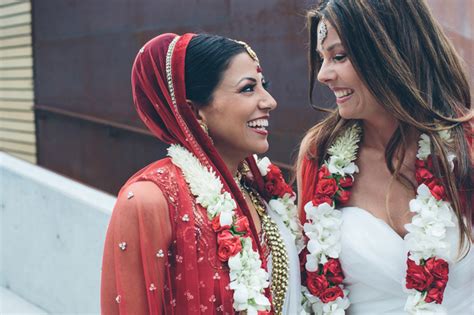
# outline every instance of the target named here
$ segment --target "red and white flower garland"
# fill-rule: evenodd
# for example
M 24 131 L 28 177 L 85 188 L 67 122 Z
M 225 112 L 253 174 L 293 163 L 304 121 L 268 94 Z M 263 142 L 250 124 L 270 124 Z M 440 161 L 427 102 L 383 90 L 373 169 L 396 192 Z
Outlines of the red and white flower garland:
M 236 311 L 246 311 L 249 315 L 271 310 L 271 304 L 264 291 L 269 285 L 269 275 L 263 267 L 259 254 L 253 249 L 247 217 L 238 216 L 235 210 L 237 206 L 229 192 L 223 190 L 223 184 L 216 174 L 205 167 L 200 162 L 191 152 L 178 145 L 171 145 L 168 150 L 168 154 L 171 158 L 173 163 L 180 168 L 192 194 L 196 197 L 196 202 L 206 209 L 208 217 L 212 222 L 212 228 L 217 233 L 218 251 L 218 258 L 223 262 L 228 262 L 230 282 L 229 286 L 233 291 L 233 306 Z
M 428 311 L 443 315 L 445 311 L 441 304 L 443 300 L 443 295 L 448 281 L 450 246 L 446 240 L 446 228 L 454 226 L 454 212 L 450 204 L 447 200 L 446 193 L 441 181 L 433 175 L 433 168 L 430 139 L 426 134 L 422 134 L 419 141 L 419 149 L 417 153 L 416 170 L 416 178 L 418 185 L 416 198 L 409 202 L 410 211 L 415 213 L 410 224 L 404 225 L 408 233 L 404 238 L 409 249 L 407 264 L 406 286 L 409 296 L 404 309 L 411 314 L 420 314 Z M 442 140 L 448 143 L 452 141 L 448 131 L 442 131 L 438 133 Z M 448 153 L 447 158 L 452 170 L 454 166 L 453 161 L 455 154 Z
M 303 306 L 306 313 L 325 314 L 344 314 L 349 305 L 348 292 L 342 285 L 344 277 L 339 260 L 341 249 L 341 235 L 342 213 L 335 207 L 348 202 L 350 195 L 349 189 L 353 183 L 353 174 L 359 170 L 353 162 L 356 158 L 361 131 L 359 125 L 354 125 L 342 134 L 328 150 L 329 158 L 320 169 L 314 198 L 304 206 L 307 221 L 304 225 L 304 231 L 308 241 L 305 256 L 301 257 L 305 260 L 306 273 L 303 277 Z M 443 312 L 441 305 L 448 277 L 449 266 L 446 260 L 449 255 L 449 246 L 445 240 L 447 227 L 453 226 L 453 211 L 446 197 L 441 181 L 432 174 L 431 150 L 430 139 L 426 134 L 421 134 L 416 164 L 416 178 L 419 185 L 416 198 L 410 201 L 410 211 L 417 213 L 405 227 L 409 233 L 405 237 L 409 250 L 407 262 L 406 289 L 409 295 L 404 309 L 411 314 L 420 314 L 425 311 Z M 451 141 L 448 131 L 441 131 L 440 136 L 446 143 Z M 454 154 L 449 153 L 447 158 L 453 169 Z
M 265 157 L 259 160 L 256 155 L 254 155 L 257 165 L 265 183 L 265 189 L 270 197 L 268 204 L 281 218 L 287 228 L 291 231 L 298 253 L 305 247 L 302 229 L 303 230 L 298 217 L 298 212 L 296 204 L 296 194 L 292 189 L 285 181 L 280 169 L 275 165 L 271 163 L 269 159 Z
M 171 145 L 167 152 L 173 163 L 181 169 L 192 193 L 196 198 L 196 202 L 205 208 L 212 225 L 212 229 L 217 233 L 218 251 L 217 256 L 223 262 L 228 262 L 230 273 L 230 289 L 235 290 L 233 295 L 234 301 L 233 306 L 236 311 L 245 311 L 249 314 L 266 314 L 270 309 L 270 302 L 264 294 L 264 290 L 269 286 L 269 276 L 264 268 L 259 256 L 252 246 L 252 241 L 249 236 L 250 232 L 248 218 L 235 214 L 236 203 L 229 193 L 223 190 L 223 185 L 219 178 L 200 163 L 198 159 L 189 151 L 178 145 Z M 279 168 L 271 163 L 267 157 L 260 160 L 255 157 L 259 169 L 264 179 L 266 192 L 269 197 L 268 204 L 280 216 L 285 224 L 292 232 L 298 250 L 302 249 L 304 245 L 302 227 L 299 221 L 295 203 L 296 195 L 291 188 L 284 180 Z
M 340 229 L 342 222 L 342 216 L 341 211 L 336 209 L 336 204 L 343 204 L 349 200 L 350 193 L 348 189 L 352 186 L 354 173 L 358 171 L 358 167 L 352 162 L 356 159 L 357 149 L 357 144 L 360 140 L 360 127 L 355 125 L 350 128 L 340 137 L 335 142 L 328 150 L 329 158 L 319 170 L 315 194 L 312 200 L 305 205 L 306 221 L 304 225 L 304 231 L 308 241 L 306 249 L 306 254 L 301 257 L 305 264 L 306 274 L 302 274 L 303 286 L 303 307 L 305 312 L 317 314 L 344 314 L 344 310 L 349 307 L 348 290 L 344 289 L 342 283 L 344 276 L 339 260 L 339 255 L 341 251 L 341 234 Z

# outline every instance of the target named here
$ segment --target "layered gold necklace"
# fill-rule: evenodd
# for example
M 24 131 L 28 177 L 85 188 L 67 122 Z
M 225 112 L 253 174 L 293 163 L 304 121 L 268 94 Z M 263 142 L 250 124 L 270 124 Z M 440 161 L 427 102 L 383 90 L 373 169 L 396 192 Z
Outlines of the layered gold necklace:
M 261 197 L 256 190 L 253 189 L 242 184 L 242 174 L 245 175 L 248 170 L 248 165 L 246 169 L 244 165 L 239 171 L 235 179 L 245 198 L 245 192 L 247 192 L 249 197 L 261 220 L 261 222 L 263 233 L 266 243 L 270 249 L 272 262 L 271 289 L 273 299 L 272 300 L 275 312 L 275 314 L 282 314 L 282 310 L 288 286 L 289 274 L 288 256 L 285 244 L 280 234 L 278 226 L 268 214 L 267 214 L 265 205 Z

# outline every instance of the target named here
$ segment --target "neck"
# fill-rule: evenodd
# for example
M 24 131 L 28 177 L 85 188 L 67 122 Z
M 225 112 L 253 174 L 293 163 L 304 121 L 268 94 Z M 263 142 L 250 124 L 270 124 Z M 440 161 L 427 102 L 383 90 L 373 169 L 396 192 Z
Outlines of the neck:
M 229 152 L 223 152 L 216 147 L 216 149 L 230 172 L 234 177 L 237 174 L 238 168 L 240 164 L 244 159 L 245 157 L 240 156 L 242 155 L 227 153 Z
M 377 119 L 371 120 L 363 120 L 362 126 L 364 133 L 363 142 L 363 146 L 384 151 L 390 139 L 399 125 L 398 121 L 391 115 L 387 116 L 377 117 Z

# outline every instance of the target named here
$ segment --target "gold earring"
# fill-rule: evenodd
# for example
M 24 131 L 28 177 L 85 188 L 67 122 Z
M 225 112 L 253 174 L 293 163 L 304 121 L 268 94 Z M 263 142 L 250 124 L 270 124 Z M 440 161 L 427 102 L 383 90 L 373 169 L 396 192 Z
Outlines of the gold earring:
M 208 127 L 204 122 L 200 121 L 199 120 L 199 124 L 203 131 L 209 136 L 209 131 Z

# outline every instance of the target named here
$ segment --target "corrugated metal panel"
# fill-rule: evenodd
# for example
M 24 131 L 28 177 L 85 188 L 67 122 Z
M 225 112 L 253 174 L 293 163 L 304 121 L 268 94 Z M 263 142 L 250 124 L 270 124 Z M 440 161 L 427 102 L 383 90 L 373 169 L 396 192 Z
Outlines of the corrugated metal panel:
M 31 1 L 9 1 L 3 0 L 0 4 L 0 150 L 5 151 L 13 155 L 36 164 L 36 142 L 33 106 L 34 101 L 33 78 L 33 72 L 31 18 Z

